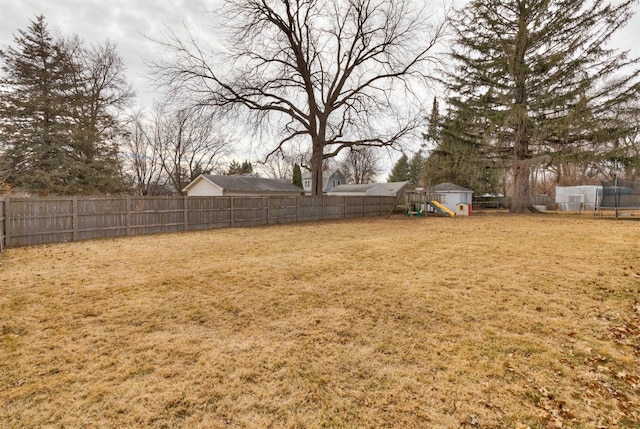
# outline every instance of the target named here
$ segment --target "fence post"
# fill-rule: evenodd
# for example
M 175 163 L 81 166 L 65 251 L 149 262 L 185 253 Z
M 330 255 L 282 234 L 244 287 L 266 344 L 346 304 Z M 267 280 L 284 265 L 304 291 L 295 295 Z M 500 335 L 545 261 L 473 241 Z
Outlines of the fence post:
M 346 219 L 346 213 L 347 205 L 346 201 L 347 197 L 345 196 L 343 196 L 343 219 Z
M 72 230 L 73 228 L 72 235 L 72 241 L 77 241 L 78 239 L 78 197 L 73 197 L 72 200 Z
M 11 244 L 11 210 L 10 197 L 6 197 L 4 203 L 4 245 L 8 248 Z
M 4 250 L 5 230 L 5 225 L 4 206 L 5 201 L 4 199 L 0 199 L 0 252 L 1 254 Z
M 230 197 L 230 227 L 234 228 L 234 198 L 232 197 Z
M 129 236 L 131 235 L 131 196 L 127 196 L 126 199 L 126 235 Z
M 189 214 L 188 207 L 188 198 L 189 198 L 186 194 L 183 198 L 183 214 L 184 220 L 183 218 L 184 224 L 184 231 L 188 231 L 189 227 L 188 218 Z

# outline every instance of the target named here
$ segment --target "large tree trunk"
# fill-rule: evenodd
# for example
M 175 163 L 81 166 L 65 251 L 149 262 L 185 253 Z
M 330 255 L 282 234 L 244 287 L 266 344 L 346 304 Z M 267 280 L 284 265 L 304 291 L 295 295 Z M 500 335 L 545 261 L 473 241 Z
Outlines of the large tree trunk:
M 527 51 L 528 39 L 526 13 L 526 3 L 520 3 L 520 15 L 519 30 L 515 40 L 516 44 L 512 68 L 515 85 L 515 101 L 512 112 L 515 125 L 514 148 L 514 163 L 513 167 L 514 183 L 513 197 L 510 211 L 516 213 L 521 213 L 532 209 L 530 194 L 530 156 L 529 149 L 530 133 L 527 106 L 527 65 L 525 56 Z
M 311 160 L 312 187 L 311 194 L 314 196 L 321 196 L 323 193 L 323 159 L 324 155 L 323 151 L 324 145 L 320 143 L 314 141 L 313 144 Z
M 516 213 L 520 213 L 530 211 L 531 207 L 532 207 L 530 195 L 530 164 L 529 160 L 524 159 L 515 159 L 513 166 L 513 196 L 510 211 Z

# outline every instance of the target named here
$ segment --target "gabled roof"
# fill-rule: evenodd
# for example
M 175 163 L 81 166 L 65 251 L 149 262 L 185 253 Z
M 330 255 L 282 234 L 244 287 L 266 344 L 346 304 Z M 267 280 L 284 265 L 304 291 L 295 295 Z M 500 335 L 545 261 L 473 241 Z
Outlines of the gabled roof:
M 339 185 L 333 188 L 332 188 L 330 192 L 334 193 L 359 192 L 363 193 L 367 191 L 377 185 L 376 183 L 372 183 L 368 184 L 351 184 Z
M 397 182 L 379 183 L 377 187 L 385 190 L 396 195 L 397 195 L 404 190 L 404 189 L 409 183 L 408 181 L 404 181 L 402 182 Z
M 219 176 L 202 174 L 183 189 L 187 192 L 198 180 L 206 180 L 220 187 L 225 191 L 239 191 L 262 192 L 268 193 L 271 192 L 284 192 L 301 193 L 302 189 L 290 183 L 280 180 L 249 176 L 242 176 L 238 175 L 230 176 Z
M 357 194 L 371 196 L 396 196 L 403 190 L 408 183 L 407 181 L 403 182 L 376 183 L 362 184 L 340 185 L 331 189 L 328 194 L 332 195 L 339 194 L 347 195 L 348 194 L 353 195 Z
M 344 176 L 344 174 L 340 168 L 333 170 L 323 170 L 323 180 L 325 177 L 328 181 L 328 178 L 335 174 L 337 174 L 341 176 Z M 312 178 L 312 174 L 310 170 L 305 170 L 302 174 L 303 179 L 308 179 Z
M 434 186 L 434 191 L 437 192 L 474 192 L 471 190 L 463 187 L 450 182 L 445 182 Z

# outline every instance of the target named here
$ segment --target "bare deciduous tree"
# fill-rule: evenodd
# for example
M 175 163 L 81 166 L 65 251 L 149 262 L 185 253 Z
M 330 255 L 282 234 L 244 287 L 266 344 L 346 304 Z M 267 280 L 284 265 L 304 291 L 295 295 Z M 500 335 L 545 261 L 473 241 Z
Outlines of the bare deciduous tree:
M 145 196 L 157 195 L 160 190 L 164 188 L 167 182 L 167 176 L 163 174 L 162 166 L 159 160 L 159 153 L 154 143 L 155 132 L 151 123 L 146 121 L 142 113 L 138 112 L 131 120 L 122 146 L 125 153 L 124 156 L 127 172 L 132 176 L 133 188 L 138 195 Z
M 154 129 L 154 146 L 163 169 L 167 175 L 169 182 L 177 192 L 181 193 L 185 186 L 201 174 L 208 174 L 215 168 L 219 159 L 228 153 L 230 142 L 214 129 L 214 122 L 205 110 L 197 108 L 174 108 L 170 106 L 164 105 L 156 107 Z
M 279 155 L 272 156 L 259 164 L 259 168 L 266 176 L 266 177 L 283 180 L 291 180 L 293 172 L 292 170 L 294 162 L 292 157 L 279 154 Z
M 380 172 L 379 163 L 379 158 L 375 148 L 369 147 L 354 148 L 354 147 L 349 149 L 346 157 L 342 162 L 340 168 L 345 175 L 348 183 L 361 184 L 371 183 Z
M 190 96 L 196 104 L 210 107 L 239 118 L 257 128 L 279 130 L 271 155 L 305 139 L 309 144 L 313 195 L 322 193 L 322 162 L 337 155 L 345 148 L 395 146 L 419 125 L 423 115 L 418 100 L 423 97 L 419 92 L 430 79 L 426 70 L 428 63 L 435 61 L 434 48 L 443 35 L 445 19 L 434 25 L 430 23 L 435 14 L 429 12 L 423 2 L 407 0 L 226 0 L 224 10 L 229 39 L 225 50 L 207 53 L 192 34 L 182 41 L 174 32 L 161 42 L 169 55 L 169 60 L 153 65 L 160 83 L 167 84 L 175 95 Z

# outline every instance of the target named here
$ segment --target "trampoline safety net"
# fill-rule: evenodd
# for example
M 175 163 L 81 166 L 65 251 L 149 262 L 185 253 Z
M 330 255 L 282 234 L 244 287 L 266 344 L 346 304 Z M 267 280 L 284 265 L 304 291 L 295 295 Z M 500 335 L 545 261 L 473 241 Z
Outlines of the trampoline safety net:
M 640 182 L 636 182 L 619 179 L 615 179 L 614 181 L 602 181 L 603 190 L 602 195 L 602 200 L 600 204 L 600 208 L 605 209 L 640 209 Z

